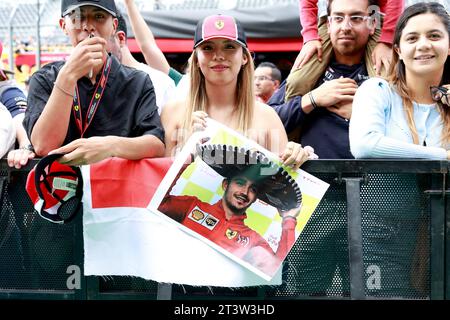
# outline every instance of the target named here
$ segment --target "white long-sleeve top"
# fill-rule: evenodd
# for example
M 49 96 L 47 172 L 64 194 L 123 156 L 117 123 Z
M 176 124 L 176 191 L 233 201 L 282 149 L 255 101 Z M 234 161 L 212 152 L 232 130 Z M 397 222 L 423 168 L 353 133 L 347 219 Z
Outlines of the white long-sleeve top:
M 15 141 L 15 130 L 11 115 L 10 113 L 4 105 L 0 103 L 0 158 L 2 158 L 12 147 Z
M 379 78 L 373 78 L 364 82 L 357 90 L 354 99 L 349 131 L 350 149 L 355 158 L 414 158 L 437 159 L 447 159 L 447 151 L 450 146 L 444 146 L 441 139 L 443 127 L 442 119 L 437 104 L 419 104 L 414 101 L 414 119 L 419 138 L 419 145 L 413 143 L 413 138 L 407 122 L 402 100 L 394 88 L 390 86 L 388 82 Z

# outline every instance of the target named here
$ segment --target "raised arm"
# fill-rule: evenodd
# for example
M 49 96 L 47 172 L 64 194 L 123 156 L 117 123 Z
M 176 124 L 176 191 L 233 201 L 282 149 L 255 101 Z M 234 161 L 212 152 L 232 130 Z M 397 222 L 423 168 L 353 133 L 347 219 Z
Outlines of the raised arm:
M 291 248 L 294 244 L 296 239 L 295 236 L 295 228 L 297 224 L 297 217 L 300 213 L 301 207 L 295 208 L 285 212 L 280 212 L 280 216 L 282 217 L 282 232 L 276 253 L 275 254 L 278 259 L 283 260 L 286 256 Z
M 170 67 L 169 63 L 160 49 L 157 45 L 154 36 L 149 27 L 143 18 L 138 9 L 134 1 L 135 0 L 125 0 L 127 11 L 129 17 L 133 32 L 137 41 L 137 43 L 144 56 L 146 63 L 150 66 L 167 74 L 169 73 Z

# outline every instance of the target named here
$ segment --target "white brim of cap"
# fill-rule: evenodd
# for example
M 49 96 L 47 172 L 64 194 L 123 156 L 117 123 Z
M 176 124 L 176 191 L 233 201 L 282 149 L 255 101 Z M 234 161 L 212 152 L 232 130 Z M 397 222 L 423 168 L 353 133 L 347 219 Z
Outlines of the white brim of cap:
M 214 39 L 226 39 L 231 40 L 235 42 L 241 46 L 245 48 L 247 48 L 247 45 L 239 40 L 231 37 L 229 37 L 222 35 L 215 35 L 208 37 L 203 39 L 203 40 L 198 43 L 194 45 L 194 49 L 196 48 L 203 43 L 209 40 Z
M 77 5 L 73 5 L 68 8 L 64 11 L 62 15 L 63 17 L 67 15 L 69 13 L 80 7 L 85 6 L 94 6 L 100 8 L 105 11 L 109 13 L 114 17 L 118 16 L 117 15 L 116 13 L 112 11 L 105 8 L 106 7 L 101 6 L 94 2 L 84 2 L 82 3 Z

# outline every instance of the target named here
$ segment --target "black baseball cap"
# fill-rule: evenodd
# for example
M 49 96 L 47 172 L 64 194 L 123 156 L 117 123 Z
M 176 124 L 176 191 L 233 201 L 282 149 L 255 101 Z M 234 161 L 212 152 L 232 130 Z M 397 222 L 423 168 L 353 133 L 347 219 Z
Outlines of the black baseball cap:
M 98 7 L 110 13 L 113 17 L 117 17 L 117 10 L 116 5 L 114 0 L 61 0 L 61 16 L 63 17 L 71 12 L 76 9 L 82 6 L 93 6 Z

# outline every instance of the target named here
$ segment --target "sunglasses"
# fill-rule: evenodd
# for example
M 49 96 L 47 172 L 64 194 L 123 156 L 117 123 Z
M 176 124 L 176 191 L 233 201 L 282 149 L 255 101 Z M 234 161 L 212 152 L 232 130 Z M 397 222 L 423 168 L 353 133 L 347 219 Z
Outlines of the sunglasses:
M 442 101 L 442 102 L 448 104 L 446 105 L 450 105 L 450 93 L 449 93 L 447 88 L 438 86 L 431 86 L 430 89 L 431 94 L 433 101 L 437 102 Z M 445 100 L 444 98 L 445 96 Z

